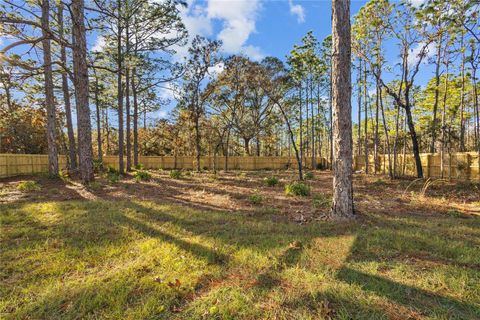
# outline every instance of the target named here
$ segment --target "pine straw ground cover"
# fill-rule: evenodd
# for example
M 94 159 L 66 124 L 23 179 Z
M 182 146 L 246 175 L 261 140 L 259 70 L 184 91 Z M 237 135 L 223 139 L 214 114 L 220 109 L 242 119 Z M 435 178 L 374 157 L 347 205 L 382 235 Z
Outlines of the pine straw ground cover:
M 168 172 L 151 172 L 151 181 L 137 181 L 131 176 L 114 183 L 102 176 L 87 189 L 70 180 L 51 180 L 41 177 L 22 177 L 0 181 L 0 318 L 5 319 L 480 319 L 480 192 L 478 184 L 437 182 L 422 191 L 424 182 L 407 180 L 391 181 L 384 177 L 355 176 L 355 202 L 359 217 L 354 222 L 342 223 L 324 220 L 331 196 L 331 176 L 327 173 L 315 173 L 314 179 L 307 181 L 312 191 L 309 197 L 284 196 L 284 186 L 296 176 L 294 172 L 256 172 L 184 174 L 182 179 L 171 179 Z M 39 188 L 22 192 L 16 188 L 22 181 L 36 181 Z M 264 179 L 273 175 L 279 177 L 280 184 L 268 187 Z M 251 201 L 253 195 L 260 201 Z

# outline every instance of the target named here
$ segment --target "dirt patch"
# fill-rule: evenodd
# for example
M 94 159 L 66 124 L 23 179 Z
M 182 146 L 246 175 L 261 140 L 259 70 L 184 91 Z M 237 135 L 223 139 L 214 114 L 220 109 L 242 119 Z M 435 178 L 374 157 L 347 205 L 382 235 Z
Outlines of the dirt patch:
M 313 179 L 305 181 L 311 188 L 311 195 L 306 197 L 286 196 L 285 185 L 296 179 L 296 171 L 244 171 L 222 172 L 215 174 L 206 172 L 200 173 L 189 172 L 181 179 L 171 179 L 168 171 L 150 171 L 153 177 L 150 181 L 138 182 L 130 175 L 125 175 L 118 183 L 110 183 L 106 176 L 98 175 L 94 187 L 86 187 L 75 181 L 69 180 L 53 179 L 37 176 L 19 177 L 0 180 L 0 203 L 12 203 L 26 201 L 94 200 L 98 199 L 115 200 L 131 200 L 135 199 L 178 204 L 202 210 L 213 210 L 270 216 L 272 220 L 290 220 L 301 223 L 324 218 L 329 210 L 332 193 L 332 177 L 330 172 L 316 171 Z M 360 213 L 395 215 L 427 215 L 441 214 L 476 215 L 480 207 L 479 185 L 474 183 L 460 183 L 448 182 L 434 183 L 424 193 L 424 182 L 412 183 L 412 180 L 390 180 L 384 176 L 367 176 L 358 174 L 354 176 L 354 197 L 356 211 Z M 41 186 L 40 190 L 25 192 L 17 190 L 18 183 L 28 180 L 34 180 Z M 275 175 L 279 180 L 279 184 L 272 187 L 266 185 L 264 178 Z M 256 200 L 251 200 L 254 195 Z

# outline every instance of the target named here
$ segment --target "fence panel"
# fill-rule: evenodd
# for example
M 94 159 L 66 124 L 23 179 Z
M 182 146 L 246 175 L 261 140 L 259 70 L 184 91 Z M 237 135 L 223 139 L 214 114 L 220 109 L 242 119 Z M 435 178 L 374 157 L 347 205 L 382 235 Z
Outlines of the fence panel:
M 445 153 L 442 160 L 442 155 L 438 153 L 432 154 L 425 153 L 420 155 L 424 177 L 470 180 L 480 179 L 479 171 L 479 157 L 477 152 L 465 152 L 463 153 Z M 398 175 L 416 176 L 416 168 L 413 155 L 409 154 L 406 155 L 398 154 L 396 164 L 396 171 Z M 388 155 L 379 155 L 377 162 L 378 172 L 384 173 L 388 173 L 389 167 Z M 365 159 L 363 156 L 359 158 L 355 155 L 354 160 L 354 170 L 365 171 Z M 373 173 L 374 164 L 374 160 L 373 156 L 369 156 L 368 166 L 369 168 L 369 173 Z M 390 155 L 393 168 L 394 157 Z
M 479 157 L 477 152 L 444 154 L 443 161 L 440 154 L 421 154 L 422 165 L 425 177 L 461 179 L 471 180 L 480 179 Z M 48 155 L 16 154 L 0 154 L 0 178 L 26 174 L 48 172 Z M 228 169 L 233 170 L 280 170 L 288 168 L 296 168 L 296 159 L 292 157 L 286 157 L 264 156 L 258 157 L 228 156 Z M 196 169 L 196 158 L 192 156 L 140 156 L 139 161 L 146 169 Z M 398 154 L 396 169 L 399 175 L 416 176 L 414 156 L 409 154 Z M 215 163 L 217 170 L 223 170 L 225 166 L 225 156 L 205 156 L 200 159 L 200 168 L 212 170 Z M 377 172 L 386 174 L 389 170 L 389 164 L 388 155 L 378 155 Z M 119 165 L 118 156 L 103 156 L 103 163 L 118 169 Z M 354 170 L 365 170 L 365 160 L 363 156 L 359 158 L 354 156 Z M 67 158 L 61 154 L 59 158 L 59 169 L 67 169 Z M 368 163 L 369 173 L 374 173 L 374 157 L 370 155 Z M 311 168 L 312 162 L 310 157 L 305 157 L 304 162 L 305 167 Z M 327 158 L 316 159 L 317 164 L 328 165 Z M 393 165 L 393 155 L 390 156 Z

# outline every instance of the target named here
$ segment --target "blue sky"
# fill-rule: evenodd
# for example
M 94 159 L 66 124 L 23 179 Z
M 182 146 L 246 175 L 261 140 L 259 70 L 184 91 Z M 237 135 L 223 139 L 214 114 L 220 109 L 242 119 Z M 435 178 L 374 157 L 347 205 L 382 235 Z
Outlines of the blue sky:
M 182 9 L 181 14 L 192 39 L 197 34 L 223 41 L 223 50 L 225 55 L 242 53 L 257 61 L 266 56 L 275 56 L 283 59 L 308 31 L 312 30 L 320 42 L 331 33 L 331 0 L 326 0 L 188 0 L 188 8 Z M 367 1 L 351 1 L 351 12 L 352 18 Z M 419 75 L 419 84 L 425 84 L 432 74 L 427 65 L 425 72 Z M 393 45 L 389 48 L 390 62 L 395 62 L 397 58 L 397 47 Z M 163 107 L 157 116 L 165 117 L 175 103 Z M 186 54 L 187 47 L 178 48 L 177 60 Z M 353 114 L 356 115 L 356 103 L 352 103 Z M 170 97 L 168 90 L 163 90 L 163 96 Z M 423 0 L 411 0 L 417 5 Z M 351 79 L 355 80 L 357 76 L 353 75 Z M 356 97 L 352 97 L 352 102 L 356 101 Z
M 182 9 L 181 15 L 192 39 L 197 34 L 223 41 L 223 50 L 225 55 L 242 53 L 257 61 L 266 56 L 275 56 L 283 59 L 292 49 L 294 44 L 299 43 L 304 35 L 311 29 L 320 42 L 331 33 L 331 0 L 310 0 L 306 1 L 292 0 L 188 0 L 188 8 Z M 351 12 L 353 16 L 367 1 L 352 1 Z M 170 104 L 162 109 L 158 115 L 164 117 L 175 104 Z M 178 48 L 177 58 L 179 59 L 186 54 L 187 47 Z M 169 97 L 169 91 L 163 91 L 165 97 Z

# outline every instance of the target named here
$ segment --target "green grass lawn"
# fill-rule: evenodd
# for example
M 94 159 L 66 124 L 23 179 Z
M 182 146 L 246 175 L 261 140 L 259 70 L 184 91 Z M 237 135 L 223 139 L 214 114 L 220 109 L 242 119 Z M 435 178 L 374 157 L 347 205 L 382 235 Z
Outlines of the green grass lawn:
M 314 222 L 304 225 L 272 219 L 268 214 L 249 215 L 216 211 L 198 211 L 190 208 L 144 201 L 113 201 L 99 200 L 0 204 L 1 233 L 0 274 L 0 318 L 7 319 L 328 319 L 480 319 L 480 219 L 455 215 L 431 216 L 414 215 L 410 216 L 367 214 L 357 221 L 348 223 Z

